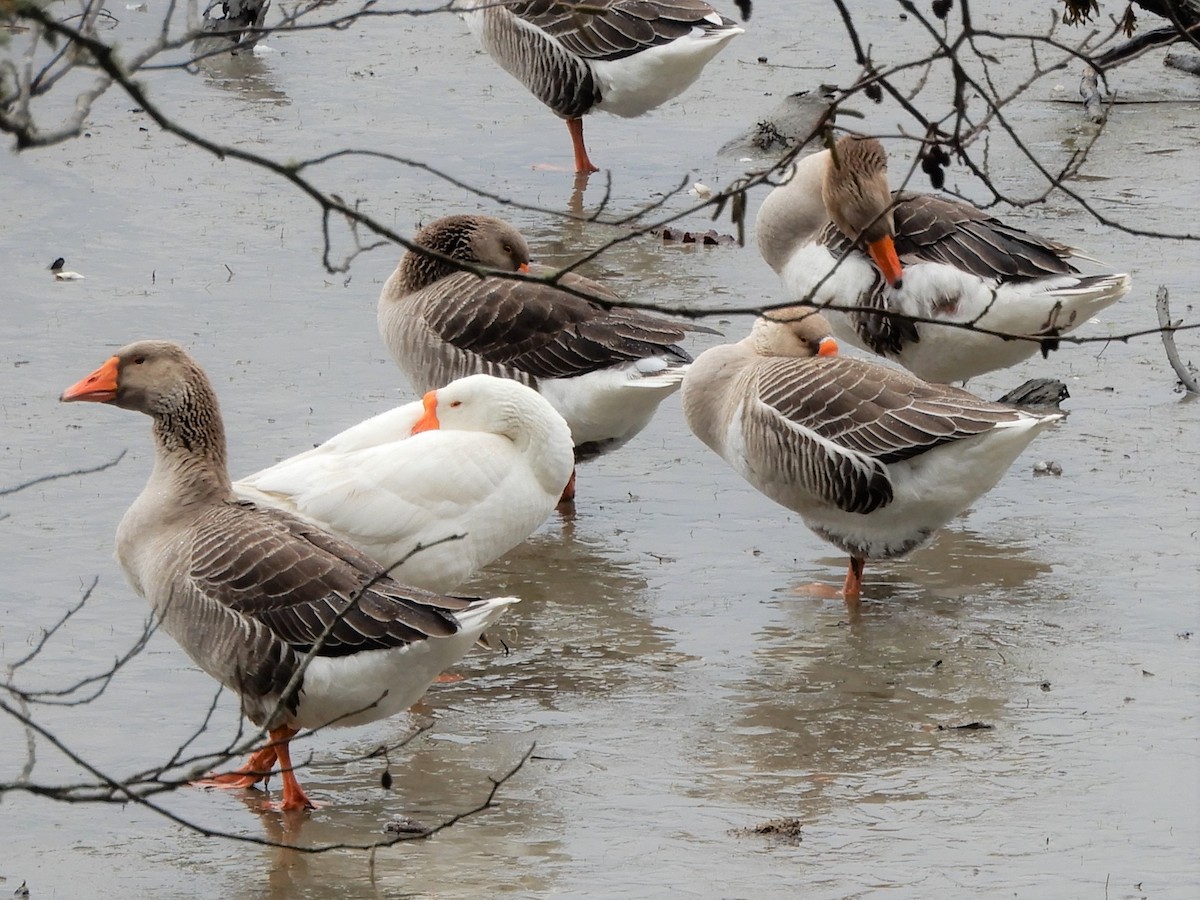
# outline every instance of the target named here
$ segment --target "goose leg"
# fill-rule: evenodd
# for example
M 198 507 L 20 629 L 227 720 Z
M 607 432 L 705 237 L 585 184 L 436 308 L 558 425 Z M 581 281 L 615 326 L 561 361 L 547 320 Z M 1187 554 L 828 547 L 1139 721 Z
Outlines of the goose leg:
M 192 782 L 192 786 L 231 789 L 252 787 L 259 782 L 268 779 L 277 757 L 276 746 L 269 744 L 252 754 L 241 768 L 233 772 L 207 775 L 202 779 Z
M 278 808 L 283 811 L 290 811 L 315 809 L 316 805 L 309 799 L 296 778 L 290 756 L 289 740 L 298 733 L 298 729 L 290 728 L 285 726 L 270 730 L 270 736 L 280 765 L 283 784 L 283 799 Z
M 570 479 L 564 488 L 559 501 L 559 505 L 568 504 L 573 504 L 576 496 L 576 470 L 573 469 Z
M 865 563 L 865 558 L 851 557 L 842 593 L 848 609 L 856 612 L 860 606 L 860 601 L 862 580 Z
M 598 172 L 599 168 L 592 163 L 588 155 L 583 138 L 583 120 L 579 117 L 565 119 L 573 143 L 576 171 L 578 173 L 591 173 Z

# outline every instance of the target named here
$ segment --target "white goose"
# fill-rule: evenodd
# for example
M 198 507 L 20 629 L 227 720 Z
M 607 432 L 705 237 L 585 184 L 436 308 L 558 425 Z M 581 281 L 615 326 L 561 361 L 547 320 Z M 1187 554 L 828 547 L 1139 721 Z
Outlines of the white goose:
M 637 117 L 677 96 L 696 80 L 704 66 L 742 29 L 701 0 L 566 0 L 498 3 L 493 0 L 461 0 L 457 5 L 483 49 L 548 107 L 566 121 L 573 144 L 577 173 L 598 172 L 588 155 L 583 138 L 582 116 L 596 109 L 624 117 Z
M 630 309 L 609 308 L 545 284 L 477 275 L 420 252 L 407 252 L 382 289 L 378 309 L 378 330 L 393 357 L 418 393 L 470 374 L 483 373 L 517 380 L 538 390 L 566 420 L 574 440 L 576 461 L 586 461 L 624 445 L 647 425 L 662 401 L 678 389 L 691 358 L 677 343 L 691 331 L 711 331 L 701 326 L 683 324 Z M 491 217 L 461 215 L 442 218 L 419 230 L 413 243 L 466 264 L 511 272 L 529 272 L 529 249 L 523 237 L 509 224 Z M 568 274 L 561 284 L 612 303 L 620 299 L 605 287 L 580 275 Z M 574 498 L 574 476 L 562 499 Z
M 236 772 L 212 776 L 200 784 L 245 788 L 267 778 L 278 760 L 284 786 L 282 810 L 313 808 L 293 771 L 288 742 L 302 728 L 357 725 L 395 714 L 415 703 L 442 669 L 458 661 L 516 598 L 477 600 L 444 596 L 402 586 L 352 546 L 289 514 L 240 502 L 233 494 L 227 470 L 225 436 L 217 401 L 207 376 L 180 345 L 164 341 L 144 341 L 127 346 L 62 394 L 61 400 L 108 403 L 152 416 L 156 453 L 154 469 L 143 491 L 123 517 L 117 532 L 117 558 L 133 588 L 149 601 L 164 628 L 203 670 L 240 696 L 244 714 L 270 734 L 271 741 Z
M 292 512 L 351 543 L 386 568 L 405 558 L 418 546 L 427 547 L 388 571 L 400 582 L 433 591 L 450 591 L 478 570 L 525 540 L 552 512 L 573 471 L 573 450 L 569 427 L 548 402 L 530 388 L 511 380 L 478 375 L 457 380 L 417 401 L 366 420 L 316 447 L 233 483 L 239 498 Z M 461 539 L 428 546 L 456 534 Z
M 1054 347 L 1053 337 L 1073 330 L 1130 291 L 1128 274 L 1080 275 L 1069 260 L 1078 256 L 1069 246 L 1013 228 L 972 206 L 935 195 L 889 191 L 884 148 L 875 138 L 842 137 L 834 147 L 796 162 L 787 181 L 768 194 L 757 216 L 756 237 L 761 255 L 781 277 L 790 298 L 796 302 L 865 307 L 861 312 L 826 311 L 837 337 L 898 362 L 923 379 L 942 382 L 963 381 L 989 371 L 1014 365 L 1041 349 Z M 1043 337 L 1044 341 L 1010 340 L 956 327 L 894 318 L 870 310 L 888 311 L 949 323 L 971 323 L 998 333 Z
M 858 604 L 865 560 L 902 556 L 930 540 L 935 531 L 993 487 L 1034 435 L 1064 416 L 1057 412 L 1034 412 L 986 401 L 953 387 L 924 382 L 903 371 L 839 355 L 827 321 L 808 307 L 777 310 L 757 320 L 749 336 L 740 342 L 711 348 L 698 357 L 685 378 L 682 397 L 685 415 L 692 431 L 762 494 L 799 514 L 810 530 L 852 556 L 842 594 L 852 611 Z

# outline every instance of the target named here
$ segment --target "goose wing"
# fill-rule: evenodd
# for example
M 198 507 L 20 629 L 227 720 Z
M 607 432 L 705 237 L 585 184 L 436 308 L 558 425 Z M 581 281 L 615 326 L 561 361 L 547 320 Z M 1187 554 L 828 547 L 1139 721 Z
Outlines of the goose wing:
M 663 46 L 688 35 L 695 29 L 723 28 L 734 23 L 717 14 L 704 0 L 601 0 L 579 4 L 565 3 L 560 0 L 531 0 L 504 5 L 510 13 L 554 39 L 568 51 L 584 59 L 599 61 L 619 60 L 653 47 Z
M 383 569 L 351 546 L 287 513 L 231 503 L 217 508 L 197 525 L 193 537 L 189 582 L 192 590 L 211 603 L 260 623 L 296 651 L 306 652 L 325 634 L 318 655 L 341 656 L 364 650 L 399 648 L 432 637 L 449 637 L 460 629 L 452 611 L 465 608 L 471 602 L 404 587 L 387 577 Z
M 1020 416 L 1015 410 L 985 401 L 952 387 L 927 383 L 899 371 L 846 358 L 773 360 L 760 377 L 753 416 L 759 420 L 759 432 L 766 432 L 789 476 L 817 496 L 845 511 L 867 513 L 892 501 L 892 485 L 886 466 L 916 457 L 936 447 L 983 433 Z
M 634 310 L 605 307 L 547 285 L 497 278 L 480 279 L 464 272 L 441 280 L 436 285 L 442 301 L 424 306 L 426 325 L 443 341 L 464 352 L 474 354 L 491 363 L 513 367 L 536 378 L 562 378 L 576 376 L 652 356 L 666 355 L 686 364 L 692 358 L 675 343 L 696 327 L 679 324 Z M 613 301 L 617 297 L 599 284 L 577 275 L 563 279 L 565 285 Z

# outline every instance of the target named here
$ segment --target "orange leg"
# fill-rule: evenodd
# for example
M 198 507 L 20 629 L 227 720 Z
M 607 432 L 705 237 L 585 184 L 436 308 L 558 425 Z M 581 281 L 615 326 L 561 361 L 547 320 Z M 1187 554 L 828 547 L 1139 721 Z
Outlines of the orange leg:
M 863 573 L 865 565 L 865 558 L 851 557 L 842 593 L 847 607 L 852 612 L 857 612 L 860 608 L 860 599 Z
M 241 768 L 233 772 L 218 774 L 214 773 L 192 783 L 192 786 L 231 789 L 252 787 L 256 784 L 269 778 L 273 766 L 277 758 L 277 749 L 272 743 L 253 753 Z
M 289 740 L 299 731 L 285 726 L 270 730 L 271 741 L 276 745 L 275 750 L 280 765 L 283 784 L 283 799 L 278 808 L 283 811 L 291 811 L 315 809 L 316 805 L 309 799 L 301 787 L 295 775 L 290 756 Z
M 576 171 L 578 173 L 591 173 L 598 172 L 599 168 L 592 163 L 587 152 L 583 137 L 583 118 L 576 117 L 565 119 L 573 143 Z
M 560 497 L 559 504 L 573 504 L 576 496 L 576 470 L 573 469 L 571 476 Z

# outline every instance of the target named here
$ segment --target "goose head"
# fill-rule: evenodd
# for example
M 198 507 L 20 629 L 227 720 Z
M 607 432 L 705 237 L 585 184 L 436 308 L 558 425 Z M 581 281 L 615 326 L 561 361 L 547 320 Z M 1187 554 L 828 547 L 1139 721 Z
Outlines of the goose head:
M 848 135 L 839 139 L 833 149 L 821 188 L 823 202 L 833 223 L 847 236 L 863 245 L 892 288 L 902 287 L 902 269 L 895 250 L 891 191 L 888 183 L 886 151 L 877 139 Z
M 747 339 L 754 352 L 760 356 L 802 358 L 835 356 L 838 352 L 838 345 L 832 334 L 828 321 L 811 307 L 793 306 L 768 311 L 756 320 Z
M 420 230 L 413 239 L 415 244 L 460 262 L 509 272 L 528 271 L 530 256 L 527 242 L 515 227 L 497 218 L 479 215 L 455 215 L 436 220 Z M 409 251 L 402 260 L 400 266 L 406 288 L 410 291 L 419 289 L 458 271 L 454 265 L 416 251 Z
M 208 381 L 202 370 L 180 345 L 168 341 L 148 340 L 134 343 L 122 348 L 92 373 L 64 391 L 60 399 L 65 402 L 84 401 L 105 403 L 155 416 L 177 412 L 194 401 L 195 383 Z
M 503 436 L 522 446 L 529 444 L 531 435 L 548 430 L 561 433 L 557 436 L 566 444 L 570 444 L 570 432 L 564 420 L 544 398 L 534 390 L 514 380 L 479 374 L 459 379 L 439 389 L 427 392 L 423 399 L 424 414 L 413 427 L 412 434 L 438 429 L 445 430 L 486 432 Z

